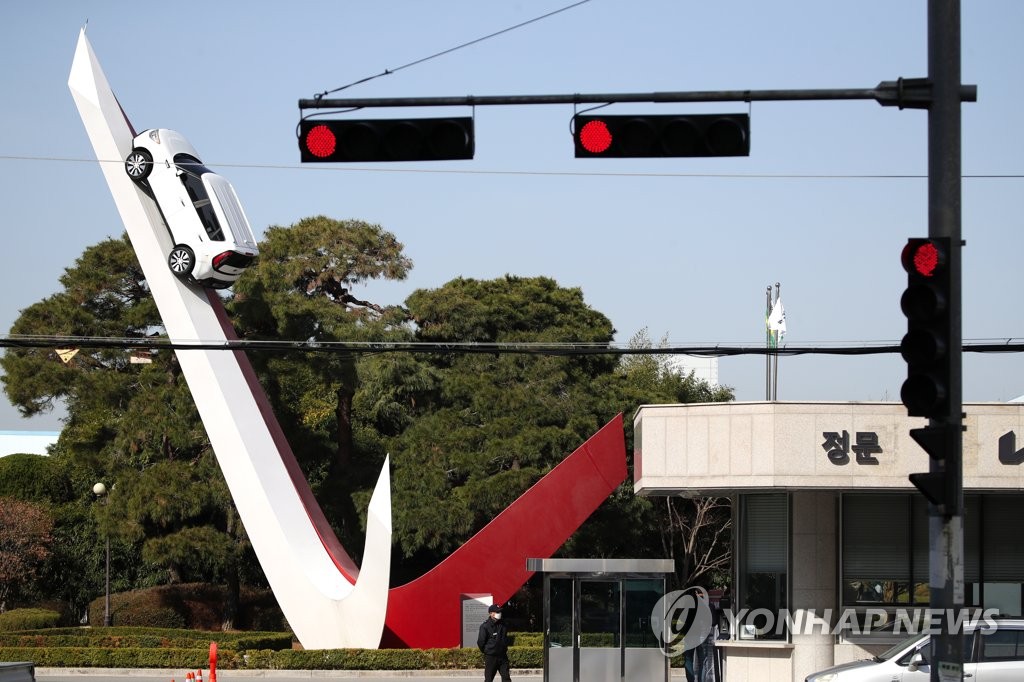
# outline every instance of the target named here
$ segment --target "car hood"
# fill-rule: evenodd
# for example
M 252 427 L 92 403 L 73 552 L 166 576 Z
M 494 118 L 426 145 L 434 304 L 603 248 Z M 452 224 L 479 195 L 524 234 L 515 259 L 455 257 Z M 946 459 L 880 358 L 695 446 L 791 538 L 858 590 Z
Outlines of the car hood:
M 878 666 L 880 664 L 872 659 L 864 659 L 835 666 L 816 672 L 815 675 L 819 675 L 825 673 L 837 673 Z

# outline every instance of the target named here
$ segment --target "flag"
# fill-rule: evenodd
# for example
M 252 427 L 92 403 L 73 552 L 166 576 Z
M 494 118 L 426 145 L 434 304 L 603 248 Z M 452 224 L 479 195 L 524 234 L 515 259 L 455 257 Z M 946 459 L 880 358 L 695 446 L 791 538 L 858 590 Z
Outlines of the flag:
M 782 342 L 787 331 L 784 307 L 780 296 L 775 302 L 767 321 L 768 329 L 775 333 L 777 341 Z

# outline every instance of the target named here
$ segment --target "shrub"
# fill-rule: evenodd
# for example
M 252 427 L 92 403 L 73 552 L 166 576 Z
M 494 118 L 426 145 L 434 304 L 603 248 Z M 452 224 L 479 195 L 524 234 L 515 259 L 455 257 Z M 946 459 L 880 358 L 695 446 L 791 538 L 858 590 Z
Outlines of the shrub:
M 61 503 L 73 499 L 71 485 L 58 460 L 34 454 L 13 454 L 0 459 L 0 496 L 7 496 L 26 501 L 41 503 Z
M 10 631 L 25 630 L 54 627 L 58 624 L 61 616 L 58 612 L 46 609 L 30 608 L 14 609 L 0 614 L 0 631 Z
M 113 625 L 166 628 L 185 628 L 214 631 L 222 627 L 227 599 L 224 587 L 203 583 L 187 583 L 154 587 L 111 595 L 111 620 Z M 265 631 L 282 631 L 288 629 L 283 615 L 269 590 L 242 589 L 235 624 L 235 628 Z M 105 597 L 99 597 L 89 604 L 90 621 L 94 625 L 101 624 Z

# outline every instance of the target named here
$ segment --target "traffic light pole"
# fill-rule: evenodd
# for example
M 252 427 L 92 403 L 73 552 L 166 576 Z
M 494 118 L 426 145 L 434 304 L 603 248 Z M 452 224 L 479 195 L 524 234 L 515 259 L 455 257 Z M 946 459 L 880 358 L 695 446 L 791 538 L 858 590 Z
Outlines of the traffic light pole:
M 299 110 L 320 109 L 424 107 L 449 106 L 490 106 L 624 103 L 633 102 L 669 103 L 840 100 L 874 100 L 883 106 L 897 106 L 901 108 L 928 108 L 932 97 L 932 91 L 927 79 L 899 79 L 895 81 L 883 81 L 873 88 L 857 89 L 789 89 L 710 91 L 674 91 L 643 93 L 608 93 L 537 95 L 458 96 L 450 97 L 364 98 L 327 98 L 299 99 Z M 958 85 L 956 92 L 959 101 L 974 102 L 977 96 L 976 85 Z
M 977 86 L 961 84 L 961 37 L 960 0 L 928 0 L 928 77 L 881 82 L 873 88 L 859 89 L 748 90 L 718 91 L 495 96 L 387 98 L 316 98 L 299 100 L 299 110 L 458 106 L 588 104 L 640 102 L 660 103 L 825 100 L 874 100 L 882 106 L 928 109 L 928 237 L 948 245 L 949 288 L 947 305 L 949 325 L 942 332 L 949 369 L 945 394 L 935 396 L 945 407 L 916 416 L 929 416 L 929 429 L 914 429 L 912 435 L 930 454 L 930 471 L 922 488 L 929 498 L 929 586 L 931 611 L 941 623 L 940 632 L 932 636 L 930 680 L 937 682 L 963 679 L 963 631 L 951 632 L 951 623 L 960 623 L 958 616 L 965 602 L 963 566 L 962 406 L 961 133 L 961 103 L 977 100 Z M 941 493 L 935 483 L 942 481 Z
M 941 513 L 935 505 L 930 505 L 929 532 L 929 573 L 930 607 L 942 612 L 940 633 L 931 635 L 931 681 L 963 680 L 963 628 L 951 633 L 950 616 L 958 613 L 964 604 L 963 544 L 962 433 L 962 354 L 961 185 L 961 39 L 960 0 L 928 0 L 928 79 L 931 83 L 931 99 L 928 110 L 928 220 L 929 238 L 949 237 L 950 278 L 948 352 L 950 358 L 948 414 L 930 419 L 930 426 L 943 428 L 946 456 L 943 461 L 930 458 L 930 472 L 942 472 L 943 477 L 952 477 L 950 493 L 955 497 L 952 514 Z

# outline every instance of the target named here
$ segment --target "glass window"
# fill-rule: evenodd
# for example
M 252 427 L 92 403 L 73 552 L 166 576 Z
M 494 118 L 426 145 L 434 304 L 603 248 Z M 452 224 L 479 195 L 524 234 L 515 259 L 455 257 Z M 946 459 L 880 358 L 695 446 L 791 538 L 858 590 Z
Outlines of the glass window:
M 655 629 L 659 630 L 663 627 L 662 623 L 655 623 L 653 629 L 651 624 L 652 612 L 655 605 L 664 595 L 664 581 L 660 579 L 628 579 L 624 581 L 625 597 L 625 643 L 626 647 L 659 648 L 659 643 L 655 635 Z
M 788 605 L 788 526 L 789 507 L 787 494 L 744 495 L 741 499 L 742 559 L 739 576 L 740 592 L 739 603 L 741 609 L 748 609 L 745 618 L 738 626 L 740 630 L 737 637 L 751 639 L 785 639 L 787 635 L 781 615 Z
M 1024 582 L 1024 545 L 1019 540 L 1019 521 L 1024 504 L 1024 495 L 993 495 L 982 497 L 981 511 L 982 553 L 982 603 L 985 608 L 998 608 L 1002 615 L 1022 616 L 1022 586 Z
M 840 583 L 843 609 L 855 609 L 860 632 L 869 624 L 872 631 L 893 629 L 900 607 L 923 608 L 929 604 L 928 573 L 929 520 L 927 504 L 919 494 L 851 493 L 843 495 L 842 502 Z M 1003 615 L 1020 616 L 1024 611 L 1024 544 L 1016 542 L 1017 532 L 1014 521 L 1024 507 L 1024 495 L 1016 494 L 965 495 L 964 528 L 964 570 L 966 606 L 995 609 Z M 890 617 L 880 620 L 866 617 L 868 608 L 884 608 Z
M 224 241 L 225 239 L 222 229 L 214 211 L 210 198 L 201 178 L 202 174 L 211 172 L 195 159 L 186 155 L 176 155 L 175 162 L 181 173 L 179 177 L 189 196 L 209 238 L 215 241 Z
M 875 494 L 858 494 L 843 496 L 842 539 L 843 604 L 848 606 L 863 605 L 909 604 L 920 603 L 919 584 L 924 586 L 923 603 L 928 604 L 927 583 L 928 568 L 927 561 L 927 519 L 923 505 L 917 510 L 909 495 Z M 924 534 L 922 547 L 920 535 Z M 923 560 L 923 566 L 915 566 Z
M 981 662 L 1012 661 L 1024 661 L 1024 631 L 1007 629 L 1000 629 L 980 636 L 981 650 Z
M 552 647 L 573 647 L 573 578 L 551 578 L 549 590 L 550 628 L 548 643 Z
M 618 581 L 596 581 L 586 580 L 580 582 L 580 647 L 619 647 L 620 619 L 620 587 Z

